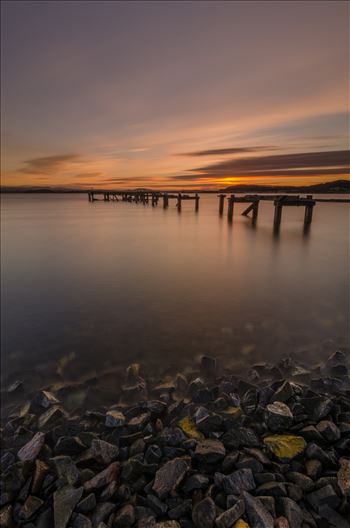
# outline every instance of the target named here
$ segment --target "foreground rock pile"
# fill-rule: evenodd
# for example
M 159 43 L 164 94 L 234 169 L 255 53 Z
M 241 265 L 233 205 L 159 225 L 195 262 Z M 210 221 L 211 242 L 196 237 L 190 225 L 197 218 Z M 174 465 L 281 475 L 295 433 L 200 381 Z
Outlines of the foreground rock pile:
M 138 364 L 128 367 L 124 385 L 116 388 L 116 405 L 86 410 L 79 408 L 67 411 L 60 391 L 42 390 L 25 406 L 8 417 L 2 428 L 0 519 L 0 527 L 54 528 L 126 528 L 130 527 L 147 528 L 297 528 L 350 527 L 350 390 L 347 359 L 343 352 L 336 352 L 323 364 L 309 371 L 288 358 L 277 365 L 257 364 L 247 371 L 246 378 L 219 370 L 215 359 L 204 357 L 198 370 L 159 383 L 141 378 Z

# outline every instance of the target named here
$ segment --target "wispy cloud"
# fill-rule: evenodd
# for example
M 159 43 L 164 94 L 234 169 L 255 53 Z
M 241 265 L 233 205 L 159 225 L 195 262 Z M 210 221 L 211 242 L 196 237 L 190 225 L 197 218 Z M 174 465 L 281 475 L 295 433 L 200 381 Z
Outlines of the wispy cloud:
M 80 156 L 77 154 L 64 154 L 60 155 L 55 155 L 51 156 L 34 158 L 30 159 L 24 161 L 24 167 L 20 168 L 19 172 L 27 174 L 44 174 L 49 175 L 55 173 L 59 170 L 65 169 L 68 165 L 74 162 L 80 161 Z
M 197 157 L 206 156 L 229 155 L 232 154 L 240 154 L 257 152 L 267 150 L 276 150 L 280 147 L 272 146 L 253 146 L 251 147 L 243 147 L 221 148 L 211 149 L 185 153 L 179 154 L 181 156 Z
M 191 173 L 195 173 L 197 177 L 206 178 L 219 178 L 237 176 L 251 177 L 282 176 L 307 176 L 320 175 L 349 174 L 350 170 L 350 150 L 337 151 L 311 152 L 264 156 L 259 156 L 231 159 L 208 165 L 196 168 L 190 170 Z M 175 177 L 175 179 L 188 179 L 193 178 L 193 174 L 189 175 Z

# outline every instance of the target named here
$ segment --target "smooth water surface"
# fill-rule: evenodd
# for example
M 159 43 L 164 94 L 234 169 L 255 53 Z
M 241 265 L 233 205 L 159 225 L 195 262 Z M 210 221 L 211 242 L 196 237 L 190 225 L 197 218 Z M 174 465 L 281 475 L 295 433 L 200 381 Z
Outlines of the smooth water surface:
M 45 364 L 55 364 L 64 356 L 70 356 L 79 370 L 98 370 L 108 365 L 129 363 L 135 359 L 150 365 L 183 365 L 199 354 L 205 353 L 225 357 L 227 362 L 263 359 L 270 360 L 305 349 L 305 357 L 317 353 L 320 358 L 326 349 L 348 344 L 349 298 L 349 204 L 322 203 L 315 207 L 314 220 L 308 233 L 303 233 L 303 207 L 284 208 L 280 236 L 273 236 L 273 206 L 271 202 L 261 202 L 257 225 L 240 215 L 245 205 L 236 205 L 232 226 L 218 214 L 218 198 L 214 195 L 202 195 L 198 214 L 194 212 L 194 202 L 185 202 L 180 214 L 172 200 L 169 209 L 119 202 L 88 202 L 86 195 L 48 195 L 2 195 L 2 349 L 3 373 L 8 379 L 27 370 L 45 372 Z

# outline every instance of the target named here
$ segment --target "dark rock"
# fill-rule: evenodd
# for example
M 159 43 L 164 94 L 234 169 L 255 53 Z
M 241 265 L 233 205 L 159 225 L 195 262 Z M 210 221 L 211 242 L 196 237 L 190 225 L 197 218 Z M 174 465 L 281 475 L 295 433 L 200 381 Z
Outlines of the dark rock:
M 76 510 L 79 512 L 84 514 L 89 512 L 93 510 L 96 506 L 96 498 L 94 494 L 95 493 L 90 493 L 77 504 Z
M 199 463 L 210 464 L 214 464 L 221 461 L 224 457 L 226 453 L 225 448 L 222 442 L 218 440 L 210 439 L 206 439 L 206 440 L 199 442 L 196 447 L 194 454 Z
M 337 474 L 337 479 L 338 485 L 340 489 L 345 496 L 350 496 L 350 459 L 345 458 L 341 458 L 340 461 L 340 468 Z
M 120 411 L 112 410 L 111 410 L 106 413 L 105 425 L 112 428 L 116 427 L 120 427 L 124 426 L 126 419 L 125 421 L 125 416 Z
M 17 454 L 18 459 L 23 462 L 28 461 L 32 462 L 38 457 L 41 450 L 45 442 L 45 433 L 39 432 L 34 435 L 34 437 L 19 450 Z
M 262 472 L 264 470 L 263 466 L 256 458 L 244 455 L 239 458 L 239 460 L 236 464 L 237 469 L 251 469 L 253 473 L 254 474 Z
M 189 515 L 192 509 L 192 500 L 190 499 L 186 499 L 181 501 L 181 503 L 174 507 L 168 510 L 168 517 L 171 519 L 178 519 L 183 518 L 188 515 Z
M 13 526 L 13 521 L 12 523 L 13 515 L 13 506 L 11 504 L 4 506 L 0 511 L 0 527 L 3 528 L 12 528 Z
M 313 490 L 314 488 L 314 483 L 312 479 L 306 475 L 302 473 L 294 472 L 290 472 L 286 474 L 286 479 L 291 482 L 292 482 L 298 486 L 305 492 L 309 492 Z
M 49 466 L 44 462 L 40 460 L 37 459 L 35 462 L 35 467 L 31 489 L 34 494 L 38 493 L 40 490 L 44 479 L 49 470 Z
M 341 515 L 338 513 L 333 509 L 326 505 L 322 505 L 319 510 L 319 513 L 322 519 L 326 519 L 329 523 L 330 525 L 335 527 L 338 528 L 350 528 L 350 522 Z
M 289 428 L 293 421 L 293 415 L 287 405 L 281 402 L 276 401 L 268 405 L 265 410 L 265 418 L 268 428 L 273 432 L 278 432 Z
M 58 439 L 54 449 L 57 455 L 75 455 L 80 453 L 86 449 L 86 447 L 81 441 L 78 437 L 69 437 L 71 436 L 65 437 L 63 436 Z
M 231 528 L 236 521 L 244 514 L 245 510 L 245 503 L 243 499 L 238 499 L 236 504 L 224 512 L 216 518 L 216 526 L 219 528 Z
M 236 471 L 229 475 L 222 475 L 221 482 L 221 486 L 227 495 L 231 494 L 236 495 L 240 495 L 244 491 L 249 491 L 255 489 L 255 483 L 252 471 L 249 469 L 241 469 Z M 217 473 L 215 477 L 217 480 Z
M 258 498 L 261 503 L 272 516 L 274 518 L 276 517 L 275 498 L 271 496 L 259 496 Z
M 298 389 L 298 386 L 289 382 L 290 381 L 284 381 L 274 393 L 272 397 L 271 398 L 271 403 L 276 402 L 274 401 L 284 402 L 288 401 L 294 394 Z
M 107 518 L 113 512 L 115 508 L 115 504 L 114 504 L 110 502 L 101 502 L 99 503 L 98 503 L 92 515 L 92 524 L 93 528 L 97 528 L 97 526 Z
M 208 497 L 194 505 L 192 512 L 192 519 L 194 524 L 196 528 L 213 528 L 215 520 L 216 514 L 216 509 L 214 501 L 209 497 Z
M 327 506 L 331 508 L 336 508 L 340 505 L 340 500 L 334 490 L 332 486 L 328 485 L 315 491 L 307 495 L 306 498 L 309 503 L 313 508 L 318 513 L 321 507 L 322 506 Z
M 69 520 L 76 505 L 81 498 L 83 491 L 82 487 L 76 489 L 69 485 L 59 489 L 55 492 L 53 496 L 54 508 L 55 528 L 66 528 Z
M 182 458 L 176 458 L 173 460 L 171 460 L 165 464 L 156 472 L 155 479 L 152 489 L 158 496 L 161 499 L 167 496 L 170 492 L 174 491 L 181 482 L 184 477 L 189 469 L 189 465 L 188 461 Z
M 34 404 L 42 407 L 46 409 L 61 402 L 50 392 L 44 390 L 39 392 L 36 396 L 34 400 Z
M 29 496 L 24 503 L 19 511 L 18 516 L 19 520 L 24 521 L 26 521 L 30 519 L 34 516 L 44 503 L 43 500 L 42 500 L 37 497 L 33 496 Z
M 85 482 L 84 485 L 84 490 L 88 492 L 93 491 L 109 484 L 112 480 L 116 480 L 119 472 L 119 462 L 114 462 L 105 469 L 99 473 L 95 475 L 92 479 Z
M 249 523 L 252 527 L 257 528 L 274 528 L 274 523 L 273 518 L 271 515 L 258 499 L 253 497 L 248 492 L 243 492 L 243 496 L 245 504 L 245 512 Z
M 333 407 L 333 401 L 325 397 L 319 396 L 310 398 L 306 398 L 301 401 L 311 421 L 318 422 L 327 416 L 331 411 Z
M 161 460 L 162 456 L 162 452 L 159 446 L 155 445 L 150 445 L 147 449 L 145 455 L 145 461 L 149 464 L 157 463 Z
M 149 494 L 147 496 L 147 505 L 154 511 L 157 516 L 161 516 L 165 514 L 168 510 L 168 506 L 157 497 L 155 495 Z
M 290 499 L 291 498 L 281 497 L 279 500 L 279 504 L 282 515 L 287 518 L 291 528 L 301 528 L 303 521 L 303 512 L 297 503 Z
M 97 439 L 93 439 L 92 441 L 90 450 L 93 457 L 95 459 L 99 462 L 105 464 L 109 464 L 117 459 L 119 452 L 119 448 L 113 444 Z
M 55 405 L 46 410 L 43 414 L 41 414 L 38 421 L 38 425 L 41 430 L 48 428 L 48 426 L 51 426 L 56 423 L 63 418 L 67 416 L 67 415 L 61 406 Z
M 245 393 L 241 401 L 241 406 L 245 414 L 249 415 L 255 412 L 256 409 L 258 404 L 258 394 L 256 390 L 257 389 L 248 389 Z
M 113 523 L 113 528 L 127 528 L 132 526 L 135 522 L 136 517 L 135 514 L 135 510 L 133 506 L 134 505 L 128 504 L 126 505 L 125 505 L 121 508 L 119 510 L 116 514 Z
M 339 428 L 334 424 L 334 422 L 328 420 L 324 420 L 320 422 L 319 422 L 316 427 L 317 429 L 325 439 L 329 442 L 334 442 L 338 440 L 339 440 L 340 436 L 341 436 Z
M 52 459 L 53 464 L 54 463 L 58 477 L 65 480 L 69 484 L 73 485 L 78 481 L 79 477 L 79 471 L 74 463 L 70 457 L 66 456 L 57 456 Z
M 307 475 L 312 479 L 315 480 L 319 477 L 322 471 L 322 463 L 318 460 L 314 459 L 310 459 L 305 462 L 306 470 Z
M 256 496 L 257 495 L 268 496 L 279 497 L 283 497 L 287 495 L 286 487 L 285 487 L 284 483 L 280 482 L 276 482 L 272 481 L 273 482 L 268 482 L 260 485 L 255 491 Z
M 195 473 L 187 478 L 184 483 L 182 487 L 182 489 L 185 493 L 189 493 L 197 489 L 205 489 L 208 487 L 209 481 L 208 477 L 204 475 L 199 473 Z
M 72 524 L 72 528 L 92 528 L 92 523 L 90 519 L 84 515 L 80 513 L 78 514 L 77 514 Z

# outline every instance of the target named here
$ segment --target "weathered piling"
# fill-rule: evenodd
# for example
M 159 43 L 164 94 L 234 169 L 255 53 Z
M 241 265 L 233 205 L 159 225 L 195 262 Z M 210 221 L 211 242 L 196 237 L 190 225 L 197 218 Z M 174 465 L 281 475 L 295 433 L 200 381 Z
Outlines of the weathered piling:
M 234 203 L 235 199 L 235 195 L 231 195 L 228 199 L 228 209 L 227 216 L 229 221 L 232 221 L 233 217 Z
M 183 194 L 179 193 L 177 199 L 177 208 L 180 213 L 182 206 L 182 195 Z
M 274 202 L 275 209 L 274 216 L 274 223 L 273 223 L 275 231 L 276 230 L 278 230 L 281 222 L 282 212 L 282 201 L 283 200 L 279 199 Z
M 195 198 L 195 211 L 198 212 L 199 208 L 199 201 L 200 197 L 199 197 L 198 193 L 196 193 Z
M 226 195 L 227 194 L 220 194 L 219 197 L 219 215 L 222 216 L 224 211 L 224 202 Z
M 166 192 L 165 194 L 164 192 L 163 197 L 163 207 L 164 209 L 168 208 L 169 202 L 169 198 Z

